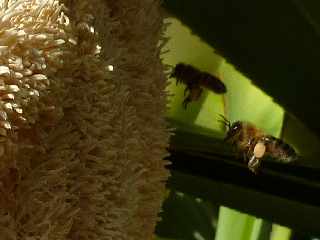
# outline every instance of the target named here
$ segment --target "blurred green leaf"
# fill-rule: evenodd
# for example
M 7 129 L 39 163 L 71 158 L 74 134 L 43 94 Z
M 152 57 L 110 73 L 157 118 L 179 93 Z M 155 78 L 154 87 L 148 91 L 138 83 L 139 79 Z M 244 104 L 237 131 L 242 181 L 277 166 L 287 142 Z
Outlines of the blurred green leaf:
M 260 232 L 262 221 L 261 219 L 256 219 L 255 217 L 245 214 L 239 212 L 225 207 L 220 207 L 219 214 L 219 221 L 215 240 L 229 240 L 233 239 L 242 240 L 257 240 Z
M 161 215 L 162 219 L 163 220 L 158 223 L 156 231 L 159 236 L 168 237 L 176 239 L 191 240 L 199 240 L 203 239 L 207 240 L 214 239 L 216 223 L 216 220 L 218 212 L 218 206 L 215 206 L 210 203 L 201 201 L 201 199 L 192 197 L 180 192 L 171 191 L 169 198 L 165 202 L 163 206 L 163 211 Z
M 225 62 L 221 67 L 225 81 L 228 87 L 228 91 L 226 95 L 227 110 L 229 114 L 229 119 L 232 121 L 242 120 L 251 122 L 268 133 L 278 137 L 281 131 L 284 113 L 283 109 L 278 105 L 274 103 L 272 99 L 255 86 L 232 66 Z
M 177 239 L 169 238 L 165 238 L 156 236 L 155 240 L 179 240 Z
M 275 224 L 273 224 L 272 229 L 271 236 L 270 240 L 289 240 L 291 235 L 291 230 L 285 227 Z

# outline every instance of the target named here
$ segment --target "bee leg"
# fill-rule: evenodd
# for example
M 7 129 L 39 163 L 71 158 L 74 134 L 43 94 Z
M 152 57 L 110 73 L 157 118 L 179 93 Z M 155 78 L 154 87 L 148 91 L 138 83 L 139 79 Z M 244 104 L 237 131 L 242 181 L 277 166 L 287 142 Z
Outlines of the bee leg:
M 250 155 L 251 157 L 252 153 L 252 150 L 253 152 L 251 145 L 252 140 L 250 139 L 248 143 L 247 144 L 246 148 L 246 152 L 243 153 L 245 162 L 248 163 L 249 163 L 248 159 Z M 251 158 L 252 160 L 252 157 Z
M 243 159 L 246 164 L 248 162 L 247 155 L 246 153 L 243 153 Z
M 259 161 L 258 158 L 257 158 L 253 155 L 250 159 L 248 163 L 249 168 L 250 167 L 253 167 L 257 165 L 258 161 Z
M 198 100 L 200 98 L 203 92 L 203 88 L 200 88 L 197 98 Z
M 248 167 L 250 171 L 251 169 L 251 171 L 256 174 L 257 172 L 257 170 L 260 164 L 260 159 L 256 157 L 253 155 L 250 159 L 248 163 Z
M 184 91 L 184 96 L 186 96 L 187 92 L 191 89 L 188 87 L 186 87 Z
M 189 94 L 185 99 L 184 98 L 183 105 L 184 109 L 186 109 L 188 104 L 189 104 L 190 101 L 191 103 L 191 99 Z

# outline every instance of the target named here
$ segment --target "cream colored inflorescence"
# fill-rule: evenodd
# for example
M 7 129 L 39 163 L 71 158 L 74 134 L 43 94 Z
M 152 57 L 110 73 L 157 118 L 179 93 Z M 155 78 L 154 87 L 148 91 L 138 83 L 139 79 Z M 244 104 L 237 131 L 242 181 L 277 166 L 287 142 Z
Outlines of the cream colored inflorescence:
M 7 142 L 17 141 L 19 129 L 30 129 L 39 119 L 43 115 L 49 114 L 55 110 L 54 102 L 47 97 L 50 90 L 50 76 L 56 73 L 57 70 L 62 67 L 63 63 L 62 57 L 64 45 L 68 40 L 68 36 L 65 31 L 69 21 L 67 17 L 61 12 L 61 5 L 56 1 L 29 1 L 20 0 L 16 1 L 1 1 L 0 16 L 0 127 L 0 156 L 11 151 L 5 147 L 13 146 Z
M 155 226 L 165 192 L 165 183 L 169 174 L 165 168 L 169 135 L 165 120 L 166 104 L 166 80 L 160 58 L 160 50 L 157 46 L 163 32 L 159 0 L 65 0 L 61 2 L 53 0 L 0 0 L 0 239 L 57 240 L 71 239 L 75 240 L 116 239 L 153 239 Z

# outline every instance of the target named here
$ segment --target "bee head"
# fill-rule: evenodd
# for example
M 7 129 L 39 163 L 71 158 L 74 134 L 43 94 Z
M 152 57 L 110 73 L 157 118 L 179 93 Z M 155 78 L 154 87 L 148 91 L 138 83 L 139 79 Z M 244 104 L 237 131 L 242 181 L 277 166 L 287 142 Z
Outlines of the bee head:
M 243 127 L 243 123 L 240 121 L 238 121 L 234 122 L 231 126 L 230 124 L 225 138 L 224 141 L 228 141 L 232 139 L 238 135 L 241 131 Z
M 183 73 L 187 67 L 187 65 L 182 63 L 178 63 L 172 70 L 171 75 L 170 73 L 170 78 L 175 78 Z

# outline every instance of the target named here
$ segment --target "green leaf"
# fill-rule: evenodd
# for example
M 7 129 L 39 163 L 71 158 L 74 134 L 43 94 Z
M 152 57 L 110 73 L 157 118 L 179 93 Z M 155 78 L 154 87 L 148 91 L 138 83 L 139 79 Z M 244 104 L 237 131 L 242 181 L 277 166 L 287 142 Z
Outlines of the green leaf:
M 215 206 L 210 203 L 201 201 L 201 199 L 192 197 L 180 192 L 171 191 L 169 198 L 165 201 L 161 215 L 162 220 L 158 223 L 156 231 L 159 236 L 177 239 L 189 240 L 199 240 L 203 239 L 207 240 L 214 239 L 216 223 L 216 220 L 218 212 L 218 206 Z
M 291 230 L 285 227 L 275 224 L 273 224 L 272 227 L 271 237 L 270 240 L 286 240 L 290 239 L 291 234 Z
M 257 240 L 259 236 L 260 231 L 262 224 L 262 220 L 246 214 L 241 213 L 237 211 L 224 207 L 220 207 L 219 216 L 219 221 L 215 240 L 229 240 L 233 239 L 242 240 Z

